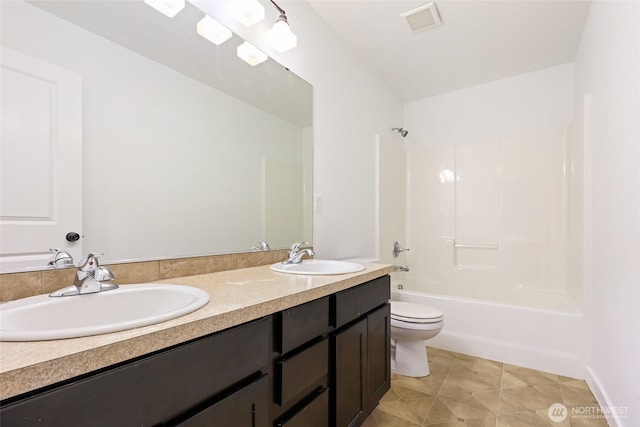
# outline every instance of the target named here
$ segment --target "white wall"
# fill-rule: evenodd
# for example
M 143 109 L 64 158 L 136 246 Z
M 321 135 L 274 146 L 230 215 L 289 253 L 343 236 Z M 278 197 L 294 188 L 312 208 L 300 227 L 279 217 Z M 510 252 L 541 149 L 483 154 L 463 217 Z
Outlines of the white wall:
M 569 127 L 573 118 L 573 63 L 558 66 L 495 81 L 410 102 L 404 105 L 404 123 L 410 132 L 407 138 L 407 148 L 412 149 L 430 145 L 455 144 L 476 142 L 534 132 Z
M 588 209 L 586 213 L 585 274 L 589 340 L 587 359 L 588 381 L 602 406 L 628 408 L 628 412 L 610 420 L 612 425 L 632 427 L 640 425 L 640 315 L 640 8 L 639 2 L 593 2 L 576 59 L 576 117 L 584 116 L 584 95 L 591 99 L 591 123 L 586 125 L 587 136 L 585 149 L 591 160 L 585 166 L 591 182 L 585 195 Z
M 286 1 L 278 2 L 286 11 L 292 30 L 298 37 L 298 48 L 280 54 L 269 47 L 264 38 L 264 32 L 270 28 L 278 17 L 277 11 L 266 3 L 267 20 L 246 29 L 230 18 L 223 9 L 224 2 L 194 1 L 196 5 L 260 48 L 314 86 L 314 193 L 320 196 L 320 208 L 314 214 L 313 242 L 319 258 L 342 258 L 358 256 L 375 256 L 376 240 L 376 133 L 389 138 L 392 127 L 402 126 L 402 105 L 399 99 L 335 34 L 305 1 Z
M 407 198 L 406 177 L 406 154 L 404 150 L 402 137 L 395 132 L 393 135 L 380 135 L 378 143 L 378 191 L 379 215 L 378 219 L 379 227 L 378 253 L 376 256 L 381 262 L 402 265 L 407 265 L 407 252 L 401 253 L 397 260 L 392 256 L 393 242 L 398 241 L 401 247 L 407 247 L 406 232 L 406 202 Z

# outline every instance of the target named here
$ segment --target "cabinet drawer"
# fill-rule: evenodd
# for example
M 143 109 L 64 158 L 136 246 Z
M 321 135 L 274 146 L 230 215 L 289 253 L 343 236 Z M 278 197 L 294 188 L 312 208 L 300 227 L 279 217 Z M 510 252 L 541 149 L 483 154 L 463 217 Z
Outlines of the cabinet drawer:
M 373 280 L 364 284 L 340 292 L 334 295 L 332 303 L 332 324 L 337 328 L 342 326 L 352 321 L 381 305 L 388 302 L 390 298 L 390 279 L 388 275 Z
M 175 425 L 181 427 L 269 427 L 269 387 L 267 375 L 233 393 L 227 397 L 203 410 L 183 422 Z
M 324 385 L 326 385 L 326 378 L 328 374 L 328 359 L 329 353 L 328 340 L 324 339 L 316 344 L 290 357 L 286 357 L 281 359 L 276 362 L 276 388 L 275 399 L 276 403 L 282 405 L 286 403 L 317 385 L 324 378 Z
M 280 355 L 286 353 L 318 337 L 323 337 L 330 331 L 329 316 L 329 297 L 325 297 L 286 310 L 277 314 L 275 320 L 275 326 L 276 348 Z
M 224 331 L 123 365 L 1 408 L 0 413 L 1 425 L 40 426 L 93 426 L 154 425 L 170 419 L 246 377 L 268 366 L 271 321 L 269 317 Z
M 328 412 L 329 394 L 327 389 L 325 388 L 309 403 L 303 407 L 292 416 L 282 421 L 276 423 L 276 427 L 328 427 Z

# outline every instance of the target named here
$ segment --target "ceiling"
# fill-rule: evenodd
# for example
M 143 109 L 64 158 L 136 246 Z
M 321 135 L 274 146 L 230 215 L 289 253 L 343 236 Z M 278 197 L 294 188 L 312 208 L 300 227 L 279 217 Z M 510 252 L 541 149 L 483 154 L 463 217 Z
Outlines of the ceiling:
M 400 14 L 425 4 L 430 0 L 309 0 L 310 4 L 337 34 L 405 101 L 409 101 L 573 61 L 591 2 L 584 0 L 558 1 L 554 0 L 520 1 L 511 0 L 481 1 L 435 0 L 442 21 L 441 25 L 413 33 L 405 19 Z

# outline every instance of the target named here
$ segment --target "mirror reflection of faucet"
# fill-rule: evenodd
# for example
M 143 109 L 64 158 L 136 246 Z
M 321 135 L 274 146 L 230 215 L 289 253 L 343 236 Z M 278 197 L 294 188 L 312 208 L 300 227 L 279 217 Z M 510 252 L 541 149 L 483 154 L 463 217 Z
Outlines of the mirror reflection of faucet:
M 255 251 L 270 251 L 270 248 L 267 242 L 261 240 L 257 240 L 256 242 L 256 246 L 252 247 L 252 250 Z
M 73 259 L 71 255 L 67 252 L 56 248 L 49 249 L 53 254 L 49 261 L 47 265 L 52 266 L 67 266 L 73 264 Z
M 76 273 L 76 277 L 73 285 L 60 289 L 51 293 L 49 297 L 56 297 L 80 295 L 93 293 L 117 289 L 118 285 L 110 283 L 103 283 L 113 280 L 114 276 L 108 268 L 99 266 L 98 258 L 104 254 L 89 253 L 85 259 L 78 265 L 78 269 Z

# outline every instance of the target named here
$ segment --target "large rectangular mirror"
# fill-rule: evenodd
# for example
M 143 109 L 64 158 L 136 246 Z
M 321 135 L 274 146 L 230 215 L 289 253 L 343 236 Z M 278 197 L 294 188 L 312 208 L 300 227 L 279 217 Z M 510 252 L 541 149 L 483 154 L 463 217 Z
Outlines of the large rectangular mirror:
M 2 85 L 1 218 L 2 236 L 0 244 L 2 272 L 23 270 L 46 265 L 51 247 L 67 250 L 77 258 L 90 251 L 103 253 L 106 262 L 250 251 L 259 239 L 268 242 L 272 249 L 284 248 L 296 240 L 311 240 L 312 87 L 272 59 L 253 67 L 236 57 L 236 48 L 242 41 L 236 35 L 218 47 L 196 34 L 195 27 L 205 14 L 190 3 L 172 20 L 139 1 L 1 1 Z M 69 231 L 83 236 L 77 241 L 66 240 Z

